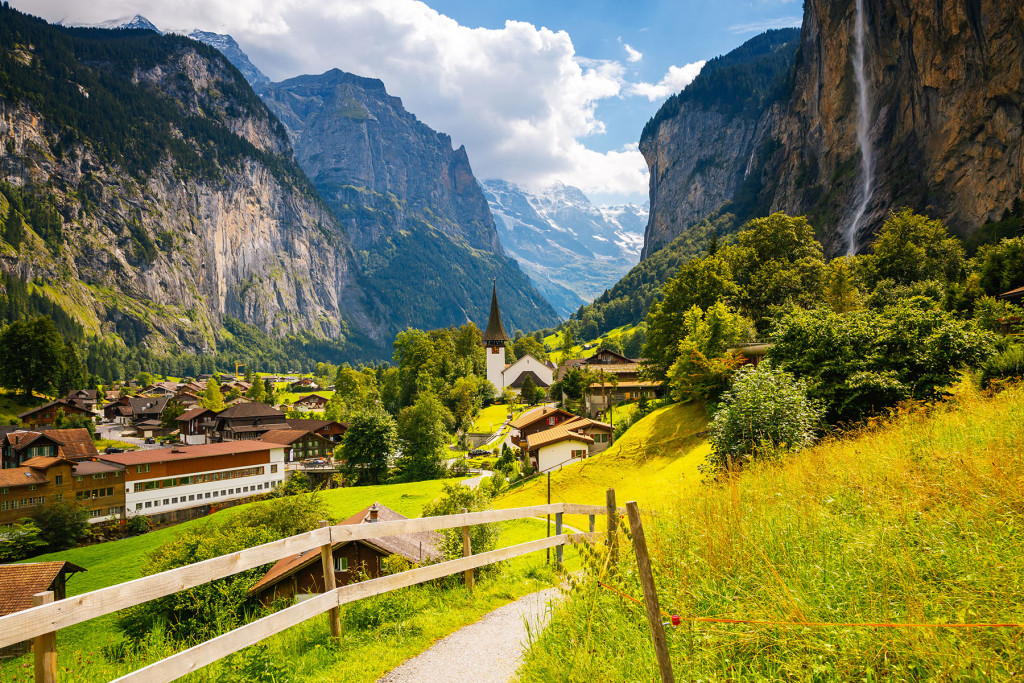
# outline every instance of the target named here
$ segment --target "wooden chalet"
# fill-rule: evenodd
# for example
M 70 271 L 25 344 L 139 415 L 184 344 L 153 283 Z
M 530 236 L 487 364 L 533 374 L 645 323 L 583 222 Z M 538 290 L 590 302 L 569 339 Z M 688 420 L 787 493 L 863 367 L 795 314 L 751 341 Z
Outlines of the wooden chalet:
M 100 403 L 99 391 L 93 389 L 70 390 L 64 398 L 75 403 L 86 407 L 93 411 L 97 409 Z
M 348 423 L 340 423 L 333 420 L 319 419 L 290 418 L 286 420 L 290 428 L 313 432 L 325 438 L 334 443 L 340 443 L 348 427 Z
M 566 420 L 577 418 L 575 414 L 562 409 L 546 407 L 541 409 L 528 412 L 510 423 L 512 443 L 518 447 L 525 450 L 527 445 L 527 441 L 530 435 L 549 429 Z
M 179 426 L 179 437 L 182 442 L 192 445 L 198 445 L 207 443 L 207 431 L 214 426 L 218 412 L 198 405 L 176 418 Z
M 74 501 L 89 510 L 89 522 L 96 523 L 123 515 L 125 503 L 124 469 L 113 464 L 94 461 L 73 461 L 60 457 L 36 456 L 13 468 L 0 469 L 0 526 L 14 524 L 24 517 L 31 516 L 34 509 L 59 501 Z
M 24 412 L 17 416 L 24 426 L 32 428 L 43 427 L 51 427 L 55 425 L 58 414 L 62 411 L 65 417 L 69 417 L 73 415 L 78 415 L 89 419 L 93 419 L 93 411 L 84 404 L 69 399 L 61 398 Z
M 304 411 L 323 411 L 326 407 L 329 400 L 325 397 L 319 394 L 315 393 L 303 396 L 296 400 L 293 405 L 295 410 Z
M 0 465 L 4 468 L 18 467 L 25 461 L 38 456 L 61 457 L 70 460 L 82 460 L 97 457 L 98 453 L 93 440 L 88 430 L 84 428 L 68 429 L 49 429 L 40 431 L 24 430 L 17 428 L 5 428 L 0 435 Z
M 234 405 L 218 413 L 212 421 L 212 426 L 207 429 L 207 441 L 212 443 L 235 440 L 259 439 L 264 433 L 272 430 L 289 428 L 284 413 L 258 401 Z
M 66 598 L 66 582 L 74 574 L 87 571 L 81 567 L 66 561 L 43 562 L 0 565 L 0 617 L 33 608 L 33 595 L 53 590 L 55 602 Z M 11 657 L 27 653 L 33 641 L 27 640 L 0 650 L 0 658 Z
M 334 444 L 327 439 L 312 431 L 297 429 L 275 429 L 262 434 L 259 440 L 286 447 L 285 462 L 292 462 L 315 458 L 330 458 L 333 454 Z
M 439 562 L 444 558 L 440 549 L 442 537 L 438 532 L 428 531 L 418 533 L 337 543 L 332 548 L 336 585 L 345 585 L 359 580 L 362 575 L 373 578 L 381 576 L 381 561 L 388 556 L 397 555 L 414 564 Z M 250 591 L 250 595 L 256 596 L 266 605 L 280 599 L 293 601 L 303 595 L 314 595 L 324 592 L 324 584 L 320 550 L 314 549 L 278 561 Z M 341 524 L 370 524 L 408 519 L 378 502 L 345 519 Z

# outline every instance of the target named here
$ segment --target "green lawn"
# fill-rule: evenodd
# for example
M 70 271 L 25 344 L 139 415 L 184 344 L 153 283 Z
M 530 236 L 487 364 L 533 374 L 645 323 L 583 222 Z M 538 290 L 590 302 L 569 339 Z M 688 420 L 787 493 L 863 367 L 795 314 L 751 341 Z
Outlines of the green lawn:
M 580 340 L 578 344 L 573 347 L 572 351 L 573 357 L 591 355 L 600 349 L 601 341 L 605 339 L 620 339 L 624 333 L 632 332 L 636 325 L 626 325 L 611 330 L 597 339 L 589 340 Z M 557 363 L 562 359 L 563 335 L 559 331 L 543 338 L 543 345 L 552 351 L 552 360 Z M 593 348 L 584 350 L 584 345 L 589 345 Z
M 0 425 L 18 424 L 18 420 L 17 416 L 33 407 L 40 405 L 44 402 L 44 398 L 36 397 L 29 399 L 19 392 L 8 392 L 4 390 L 0 390 Z
M 482 409 L 477 416 L 470 430 L 471 433 L 494 433 L 508 418 L 508 406 L 501 404 L 495 404 Z M 515 405 L 513 411 L 513 419 L 523 413 L 526 409 L 526 405 Z

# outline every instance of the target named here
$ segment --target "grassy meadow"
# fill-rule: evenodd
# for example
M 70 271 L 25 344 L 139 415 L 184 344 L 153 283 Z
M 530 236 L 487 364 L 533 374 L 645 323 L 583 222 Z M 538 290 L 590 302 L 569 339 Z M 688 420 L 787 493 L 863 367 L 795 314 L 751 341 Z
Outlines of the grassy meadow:
M 875 628 L 690 622 L 687 615 L 777 622 L 1022 623 L 1024 612 L 1024 389 L 1017 387 L 990 398 L 963 384 L 949 403 L 918 408 L 841 440 L 829 441 L 775 463 L 763 463 L 719 483 L 690 489 L 686 494 L 667 499 L 644 521 L 662 609 L 683 616 L 682 627 L 667 630 L 671 654 L 678 679 L 709 681 L 774 680 L 809 681 L 967 681 L 1020 680 L 1024 667 L 1021 629 Z M 530 652 L 520 675 L 520 681 L 655 680 L 658 673 L 643 608 L 595 585 L 598 579 L 641 597 L 629 538 L 623 533 L 621 563 L 608 569 L 601 547 L 586 560 L 587 571 Z

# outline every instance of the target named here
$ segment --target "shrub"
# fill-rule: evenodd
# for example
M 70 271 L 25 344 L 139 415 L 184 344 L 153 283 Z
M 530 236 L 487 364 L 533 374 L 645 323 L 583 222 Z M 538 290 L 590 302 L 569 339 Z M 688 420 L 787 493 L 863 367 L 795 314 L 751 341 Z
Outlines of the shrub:
M 982 388 L 987 388 L 1001 380 L 1019 378 L 1024 377 L 1024 345 L 1013 345 L 992 357 L 982 364 L 979 374 L 979 380 Z
M 459 514 L 464 507 L 473 512 L 491 509 L 491 497 L 481 486 L 474 489 L 458 484 L 445 483 L 441 497 L 423 508 L 423 517 Z M 478 554 L 494 549 L 500 532 L 495 524 L 478 524 L 470 527 L 470 542 L 473 553 Z M 454 559 L 463 557 L 461 528 L 441 530 L 443 536 L 442 551 L 446 559 Z
M 712 421 L 710 440 L 713 448 L 707 460 L 714 470 L 724 470 L 739 467 L 755 458 L 773 455 L 778 452 L 799 450 L 813 443 L 816 429 L 821 417 L 820 411 L 808 398 L 805 384 L 767 362 L 763 362 L 756 367 L 746 366 L 737 372 L 732 389 L 723 395 L 721 404 Z
M 45 540 L 48 551 L 52 552 L 71 548 L 88 537 L 90 530 L 88 510 L 78 505 L 68 501 L 56 501 L 35 512 L 33 516 L 34 521 L 40 530 L 41 538 Z
M 153 524 L 149 518 L 143 515 L 136 515 L 129 517 L 125 525 L 126 532 L 130 535 L 138 535 L 146 533 L 152 530 Z
M 0 561 L 12 562 L 26 558 L 34 554 L 41 548 L 46 545 L 46 541 L 41 537 L 41 531 L 34 521 L 26 519 L 22 524 L 15 525 L 10 529 L 0 534 Z

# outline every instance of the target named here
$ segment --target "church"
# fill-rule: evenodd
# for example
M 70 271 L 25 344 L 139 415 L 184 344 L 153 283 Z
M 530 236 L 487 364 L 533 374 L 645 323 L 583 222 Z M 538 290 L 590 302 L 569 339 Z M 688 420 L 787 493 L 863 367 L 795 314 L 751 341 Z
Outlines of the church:
M 528 354 L 511 364 L 506 364 L 505 347 L 511 341 L 504 328 L 501 318 L 495 285 L 492 291 L 492 299 L 488 324 L 482 336 L 483 344 L 486 351 L 486 366 L 487 378 L 494 386 L 498 395 L 506 387 L 510 387 L 518 394 L 526 378 L 530 377 L 535 385 L 547 391 L 554 380 L 555 367 L 550 361 L 543 362 Z

